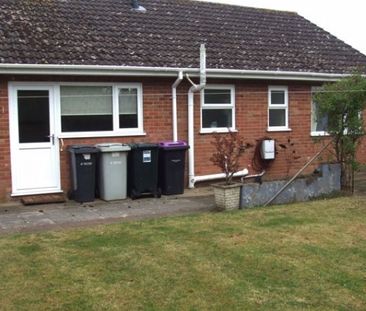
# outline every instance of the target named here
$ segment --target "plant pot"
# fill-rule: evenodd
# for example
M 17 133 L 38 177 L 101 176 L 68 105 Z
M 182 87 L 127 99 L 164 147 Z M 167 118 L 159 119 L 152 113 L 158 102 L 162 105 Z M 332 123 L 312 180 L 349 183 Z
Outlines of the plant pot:
M 242 184 L 240 183 L 234 183 L 229 185 L 223 184 L 213 184 L 215 199 L 216 207 L 220 210 L 231 210 L 238 209 L 240 205 L 240 193 Z

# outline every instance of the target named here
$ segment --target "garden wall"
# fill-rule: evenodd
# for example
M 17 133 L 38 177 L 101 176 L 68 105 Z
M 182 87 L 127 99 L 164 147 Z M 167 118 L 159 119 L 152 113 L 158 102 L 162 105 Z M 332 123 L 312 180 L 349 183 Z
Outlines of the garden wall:
M 306 201 L 320 196 L 327 195 L 340 191 L 340 178 L 341 172 L 339 164 L 322 164 L 319 168 L 318 172 L 311 175 L 312 176 L 301 177 L 297 179 L 291 184 L 274 200 L 272 204 L 281 204 L 302 201 Z M 280 181 L 266 181 L 261 184 L 257 183 L 247 183 L 243 185 L 241 192 L 241 202 L 240 206 L 243 208 L 248 208 L 263 205 L 275 195 L 285 184 L 288 180 L 282 180 Z

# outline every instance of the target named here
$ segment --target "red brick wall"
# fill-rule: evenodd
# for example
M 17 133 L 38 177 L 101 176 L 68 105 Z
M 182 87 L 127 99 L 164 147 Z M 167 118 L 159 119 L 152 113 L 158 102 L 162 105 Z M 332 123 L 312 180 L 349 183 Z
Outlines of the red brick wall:
M 274 162 L 265 177 L 267 179 L 273 179 L 282 178 L 295 173 L 304 164 L 321 148 L 321 144 L 314 144 L 312 137 L 310 136 L 311 88 L 310 84 L 275 82 L 261 82 L 255 81 L 251 82 L 231 81 L 235 84 L 236 100 L 236 127 L 246 142 L 255 144 L 256 141 L 264 137 L 269 137 L 276 140 L 277 145 L 280 143 L 288 145 L 288 138 L 294 143 L 293 147 L 285 151 L 277 147 L 278 153 Z M 280 132 L 267 132 L 268 90 L 268 85 L 287 85 L 289 93 L 289 126 L 292 131 Z M 213 139 L 211 134 L 199 134 L 199 101 L 197 97 L 195 108 L 196 124 L 196 174 L 200 175 L 218 172 L 211 164 L 209 159 L 215 148 L 208 142 Z M 254 148 L 247 150 L 242 160 L 243 167 L 247 167 L 251 165 L 254 151 Z M 312 172 L 316 164 L 307 169 L 306 173 Z M 301 158 L 294 160 L 293 151 L 295 151 L 295 155 L 301 155 Z M 255 173 L 252 169 L 249 173 Z
M 282 178 L 293 174 L 307 162 L 321 147 L 321 143 L 314 144 L 313 140 L 310 135 L 310 103 L 311 97 L 310 92 L 312 84 L 308 83 L 293 82 L 234 80 L 209 80 L 208 83 L 222 83 L 235 85 L 236 100 L 236 127 L 245 140 L 252 143 L 256 140 L 266 136 L 276 139 L 277 143 L 286 143 L 289 137 L 294 144 L 294 148 L 286 152 L 279 150 L 273 165 L 266 175 L 266 179 L 273 179 Z M 4 77 L 0 82 L 0 111 L 1 115 L 0 132 L 0 201 L 8 200 L 11 191 L 8 111 L 7 80 L 28 81 L 73 81 L 86 82 L 90 81 L 99 82 L 142 82 L 143 88 L 144 129 L 146 136 L 130 137 L 64 139 L 65 147 L 60 153 L 61 157 L 61 178 L 63 191 L 67 192 L 70 188 L 69 167 L 69 157 L 66 146 L 73 144 L 93 144 L 103 142 L 155 142 L 172 139 L 171 98 L 171 86 L 175 78 L 124 78 L 110 77 L 106 78 L 60 77 L 39 77 L 35 78 L 24 76 L 22 77 Z M 267 132 L 268 85 L 287 85 L 289 92 L 289 127 L 293 130 L 289 132 Z M 212 165 L 209 159 L 214 149 L 212 143 L 212 134 L 200 134 L 200 101 L 199 94 L 195 94 L 195 163 L 196 175 L 201 175 L 220 172 Z M 187 93 L 190 85 L 185 81 L 178 88 L 178 133 L 179 139 L 187 140 Z M 243 168 L 251 164 L 253 153 L 253 148 L 244 154 L 242 161 Z M 360 160 L 366 163 L 366 143 L 360 147 Z M 293 161 L 292 150 L 302 157 Z M 315 164 L 307 169 L 306 173 L 311 172 L 316 165 Z M 250 173 L 254 173 L 251 169 Z
M 363 137 L 361 140 L 359 145 L 357 149 L 357 161 L 358 161 L 363 164 L 366 164 L 366 137 Z M 366 109 L 363 113 L 363 117 L 364 123 L 366 120 Z M 364 125 L 365 127 L 365 122 Z
M 4 201 L 10 199 L 9 194 L 11 191 L 11 181 L 10 158 L 10 153 L 9 130 L 9 126 L 8 103 L 8 91 L 7 84 L 6 80 L 0 79 L 0 201 Z

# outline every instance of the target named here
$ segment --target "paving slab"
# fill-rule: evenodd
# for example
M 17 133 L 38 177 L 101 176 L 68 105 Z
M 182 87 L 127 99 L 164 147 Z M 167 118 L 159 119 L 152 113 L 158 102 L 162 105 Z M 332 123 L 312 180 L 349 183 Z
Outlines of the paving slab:
M 214 200 L 212 191 L 205 189 L 201 191 L 196 189 L 183 195 L 173 196 L 164 196 L 161 198 L 143 198 L 136 200 L 129 199 L 109 202 L 98 200 L 90 203 L 82 204 L 72 201 L 56 204 L 47 204 L 28 206 L 19 205 L 17 202 L 13 205 L 10 204 L 0 205 L 0 234 L 58 229 L 72 227 L 91 226 L 95 224 L 108 223 L 130 220 L 152 218 L 206 212 L 214 211 Z
M 0 224 L 0 228 L 1 232 L 6 232 L 11 231 L 9 232 L 21 230 L 27 226 L 27 223 L 17 215 L 1 215 L 0 217 L 1 219 Z
M 78 208 L 70 208 L 47 210 L 47 208 L 44 212 L 45 217 L 47 217 L 57 224 L 62 224 L 70 222 L 77 222 L 95 220 L 99 218 L 98 214 L 80 207 Z

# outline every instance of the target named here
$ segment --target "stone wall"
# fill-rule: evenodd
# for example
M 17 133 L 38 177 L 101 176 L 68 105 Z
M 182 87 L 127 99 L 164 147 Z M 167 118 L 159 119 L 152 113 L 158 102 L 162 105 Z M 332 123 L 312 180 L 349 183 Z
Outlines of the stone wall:
M 340 191 L 340 164 L 322 164 L 319 168 L 318 173 L 315 173 L 309 176 L 298 178 L 291 184 L 274 200 L 272 204 L 281 204 L 301 201 L 305 201 L 324 195 L 328 195 L 332 193 Z M 285 184 L 288 180 L 283 180 L 279 181 L 266 181 L 261 184 L 257 183 L 247 183 L 243 185 L 241 192 L 241 207 L 244 208 L 253 207 L 263 205 L 275 195 Z

